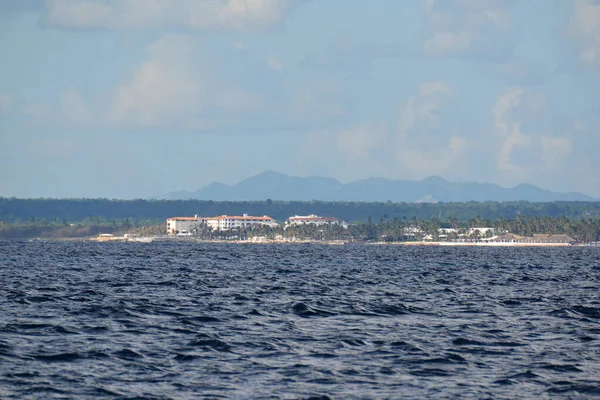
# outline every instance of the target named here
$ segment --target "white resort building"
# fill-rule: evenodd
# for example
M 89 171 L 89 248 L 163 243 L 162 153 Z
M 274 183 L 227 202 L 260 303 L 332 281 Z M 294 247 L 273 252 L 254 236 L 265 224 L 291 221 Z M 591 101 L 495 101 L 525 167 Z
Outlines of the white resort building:
M 263 225 L 271 227 L 277 227 L 278 225 L 273 218 L 266 216 L 248 216 L 247 214 L 243 214 L 243 216 L 236 216 L 224 215 L 216 217 L 204 218 L 204 221 L 206 225 L 214 230 L 226 230 L 238 228 L 250 228 L 259 225 Z
M 172 235 L 191 235 L 191 230 L 195 227 L 200 225 L 203 223 L 203 219 L 197 215 L 193 217 L 172 217 L 167 219 L 167 234 Z
M 300 216 L 296 215 L 287 219 L 285 223 L 286 228 L 290 226 L 299 225 L 318 225 L 316 226 L 325 225 L 340 225 L 347 229 L 348 224 L 346 222 L 336 218 L 328 217 L 323 217 L 313 214 L 305 216 Z

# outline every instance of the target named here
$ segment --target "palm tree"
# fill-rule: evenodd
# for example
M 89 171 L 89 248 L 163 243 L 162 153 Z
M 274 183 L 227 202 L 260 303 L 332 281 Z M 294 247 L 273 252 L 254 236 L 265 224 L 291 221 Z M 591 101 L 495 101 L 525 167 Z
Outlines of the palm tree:
M 449 224 L 450 222 L 450 227 L 455 230 L 458 224 L 458 219 L 455 217 L 449 217 L 448 220 Z

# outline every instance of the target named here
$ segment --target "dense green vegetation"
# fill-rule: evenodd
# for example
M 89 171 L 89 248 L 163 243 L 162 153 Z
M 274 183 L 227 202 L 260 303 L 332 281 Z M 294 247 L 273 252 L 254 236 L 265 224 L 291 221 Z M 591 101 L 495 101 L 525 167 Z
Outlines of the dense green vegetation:
M 592 242 L 600 240 L 600 218 L 590 219 L 570 219 L 563 217 L 559 218 L 541 217 L 525 217 L 517 216 L 517 218 L 509 220 L 502 218 L 491 220 L 480 218 L 473 218 L 466 221 L 460 221 L 455 218 L 440 220 L 434 218 L 427 220 L 414 219 L 411 221 L 395 219 L 391 221 L 382 220 L 377 223 L 361 223 L 352 227 L 354 237 L 359 237 L 369 240 L 398 241 L 413 239 L 405 237 L 406 227 L 416 227 L 420 231 L 414 239 L 419 240 L 425 235 L 430 235 L 437 241 L 440 228 L 453 228 L 457 230 L 457 234 L 466 234 L 470 228 L 493 228 L 496 234 L 510 232 L 522 236 L 531 236 L 535 234 L 566 234 L 581 242 Z M 479 238 L 475 235 L 474 239 Z
M 98 223 L 92 219 L 87 219 L 77 223 L 68 223 L 44 220 L 40 221 L 31 221 L 24 223 L 18 223 L 0 222 L 0 239 L 58 238 L 83 238 L 95 236 L 102 233 L 108 233 L 116 235 L 121 235 L 126 233 L 135 234 L 142 236 L 152 236 L 166 234 L 165 223 L 142 225 L 133 225 L 127 219 L 119 222 L 115 221 Z
M 517 202 L 478 202 L 456 203 L 397 203 L 325 202 L 317 201 L 307 202 L 259 201 L 239 202 L 186 200 L 119 200 L 97 199 L 30 199 L 0 198 L 0 221 L 15 223 L 26 223 L 32 220 L 70 223 L 91 219 L 97 221 L 97 225 L 107 222 L 128 220 L 135 225 L 147 225 L 159 223 L 172 216 L 190 216 L 197 214 L 204 216 L 213 216 L 225 214 L 238 215 L 245 213 L 252 215 L 268 215 L 279 221 L 283 221 L 293 215 L 315 214 L 335 217 L 352 222 L 385 219 L 426 219 L 437 218 L 441 220 L 452 218 L 462 221 L 480 217 L 485 219 L 494 220 L 499 218 L 510 219 L 528 216 L 575 219 L 600 217 L 600 202 L 563 202 L 541 203 Z
M 199 226 L 194 232 L 196 237 L 203 239 L 247 239 L 260 236 L 272 239 L 279 237 L 312 240 L 347 240 L 370 241 L 388 241 L 392 242 L 414 240 L 420 240 L 426 235 L 430 235 L 437 241 L 440 228 L 453 228 L 457 231 L 455 235 L 467 233 L 470 228 L 494 228 L 495 233 L 509 232 L 524 236 L 529 236 L 540 233 L 549 234 L 566 234 L 581 242 L 593 242 L 600 241 L 600 218 L 577 219 L 541 217 L 518 217 L 511 220 L 503 219 L 489 220 L 481 218 L 473 218 L 463 222 L 453 217 L 443 220 L 436 219 L 398 218 L 391 220 L 383 217 L 377 222 L 368 221 L 351 224 L 347 230 L 336 224 L 318 226 L 310 225 L 293 226 L 286 229 L 261 226 L 255 228 L 224 231 L 213 231 L 205 226 Z M 102 222 L 92 219 L 87 219 L 78 223 L 69 224 L 44 220 L 40 221 L 32 220 L 25 223 L 0 223 L 0 238 L 73 238 L 94 236 L 100 233 L 111 233 L 116 234 L 133 233 L 142 236 L 162 235 L 166 233 L 165 223 L 135 225 L 126 220 L 118 222 Z M 412 236 L 406 232 L 418 232 Z
M 272 239 L 278 237 L 317 240 L 347 240 L 392 242 L 422 240 L 425 235 L 430 235 L 437 241 L 440 228 L 452 228 L 456 229 L 454 240 L 461 234 L 467 234 L 470 228 L 495 228 L 489 234 L 499 234 L 510 232 L 522 236 L 531 236 L 535 234 L 566 234 L 578 241 L 586 243 L 600 241 L 600 219 L 586 219 L 572 220 L 565 218 L 533 217 L 518 217 L 512 220 L 503 219 L 491 220 L 476 218 L 461 222 L 454 218 L 441 221 L 435 218 L 424 220 L 415 219 L 410 220 L 397 218 L 393 220 L 382 219 L 375 223 L 370 221 L 353 224 L 346 229 L 336 224 L 319 226 L 311 225 L 305 225 L 293 226 L 286 229 L 262 227 L 250 230 L 241 230 L 237 232 L 213 232 L 208 229 L 202 229 L 197 233 L 200 237 L 209 239 L 246 238 L 254 236 L 264 236 Z M 470 238 L 475 239 L 480 238 L 477 230 Z M 417 232 L 411 236 L 410 232 Z
M 29 220 L 21 222 L 0 221 L 0 238 L 20 239 L 25 238 L 35 238 L 39 237 L 50 238 L 78 238 L 94 236 L 103 233 L 107 233 L 120 234 L 142 228 L 134 225 L 127 219 L 120 221 L 109 221 L 101 219 L 95 219 L 89 218 L 73 223 L 69 223 L 65 220 L 51 219 L 45 219 L 38 220 L 32 216 Z
M 439 228 L 453 228 L 466 230 L 472 227 L 490 227 L 528 237 L 535 233 L 565 233 L 582 242 L 600 241 L 600 202 L 566 202 L 544 203 L 512 202 L 485 202 L 421 204 L 411 203 L 390 203 L 320 202 L 274 202 L 270 200 L 259 202 L 167 201 L 87 199 L 28 199 L 0 198 L 0 238 L 69 237 L 87 237 L 103 233 L 137 233 L 141 235 L 165 234 L 165 218 L 173 216 L 239 214 L 268 215 L 281 222 L 293 215 L 315 214 L 336 217 L 353 223 L 347 231 L 335 225 L 322 227 L 301 226 L 286 230 L 280 229 L 259 228 L 249 231 L 221 233 L 204 230 L 198 234 L 207 239 L 260 236 L 272 237 L 279 235 L 317 240 L 329 240 L 342 239 L 395 241 L 421 239 L 404 235 L 406 228 L 417 228 L 425 234 L 436 236 Z

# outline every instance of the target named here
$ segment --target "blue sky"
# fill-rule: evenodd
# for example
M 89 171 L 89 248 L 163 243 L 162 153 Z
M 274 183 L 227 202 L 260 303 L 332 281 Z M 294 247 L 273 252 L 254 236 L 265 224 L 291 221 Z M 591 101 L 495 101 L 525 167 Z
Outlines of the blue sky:
M 559 191 L 580 191 L 600 197 L 600 0 L 135 0 L 0 0 L 0 196 L 35 197 L 96 197 L 123 198 L 146 197 L 182 189 L 193 190 L 213 181 L 232 183 L 268 169 L 299 176 L 330 176 L 345 182 L 375 176 L 397 179 L 421 179 L 432 174 L 459 181 L 476 180 L 511 186 L 526 182 Z

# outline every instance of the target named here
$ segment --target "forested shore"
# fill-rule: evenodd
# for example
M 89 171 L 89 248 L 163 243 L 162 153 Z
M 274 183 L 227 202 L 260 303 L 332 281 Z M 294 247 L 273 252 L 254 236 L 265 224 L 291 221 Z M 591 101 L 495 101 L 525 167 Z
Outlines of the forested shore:
M 214 231 L 205 226 L 200 227 L 192 232 L 193 236 L 199 239 L 214 240 L 244 240 L 260 237 L 267 239 L 290 238 L 318 241 L 323 240 L 333 240 L 379 242 L 391 242 L 420 241 L 427 237 L 433 240 L 440 240 L 445 229 L 449 231 L 443 240 L 455 240 L 459 238 L 474 240 L 509 232 L 522 236 L 531 236 L 537 234 L 567 234 L 580 243 L 600 242 L 600 218 L 577 219 L 541 217 L 518 217 L 514 219 L 501 218 L 494 220 L 475 218 L 464 221 L 453 218 L 442 220 L 438 219 L 398 218 L 390 219 L 383 217 L 376 221 L 370 219 L 349 224 L 347 228 L 337 224 L 323 225 L 304 225 L 274 228 L 265 226 L 258 226 L 251 229 L 236 229 L 225 231 Z M 135 225 L 128 221 L 103 221 L 99 223 L 91 218 L 78 223 L 69 224 L 45 221 L 44 222 L 30 221 L 26 223 L 0 223 L 0 239 L 18 239 L 41 238 L 57 239 L 66 238 L 83 238 L 95 236 L 101 233 L 122 234 L 126 233 L 141 236 L 157 236 L 166 234 L 165 223 L 155 223 L 144 225 Z M 473 228 L 491 228 L 485 234 Z
M 409 220 L 404 218 L 390 220 L 383 218 L 376 222 L 371 221 L 354 223 L 345 228 L 338 224 L 322 225 L 302 225 L 274 228 L 263 226 L 250 229 L 243 229 L 224 231 L 216 231 L 203 227 L 194 232 L 194 236 L 203 239 L 218 240 L 237 239 L 250 239 L 254 237 L 263 237 L 267 239 L 296 239 L 317 241 L 322 240 L 330 241 L 335 240 L 375 242 L 396 242 L 421 241 L 425 238 L 435 241 L 442 240 L 477 240 L 507 233 L 528 237 L 538 234 L 565 234 L 582 243 L 600 242 L 600 219 L 587 219 L 573 220 L 565 218 L 535 217 L 518 217 L 512 220 L 503 219 L 491 220 L 476 218 L 461 222 L 455 218 L 444 220 L 433 218 L 427 220 L 414 218 Z
M 152 235 L 165 234 L 165 219 L 174 216 L 188 216 L 192 215 L 211 216 L 226 214 L 233 215 L 269 215 L 282 224 L 289 217 L 295 215 L 315 214 L 337 218 L 350 222 L 348 230 L 337 226 L 303 226 L 286 229 L 260 227 L 252 230 L 226 233 L 203 230 L 195 234 L 209 239 L 240 238 L 256 236 L 273 237 L 277 235 L 299 237 L 314 240 L 339 240 L 396 241 L 419 240 L 428 235 L 436 239 L 440 228 L 450 228 L 463 235 L 471 228 L 493 227 L 497 232 L 509 232 L 524 236 L 536 234 L 566 234 L 581 242 L 592 242 L 600 240 L 600 202 L 564 202 L 542 203 L 515 202 L 419 203 L 399 203 L 321 202 L 287 202 L 275 201 L 241 202 L 137 200 L 79 199 L 30 199 L 0 198 L 0 238 L 80 238 L 94 236 L 100 233 Z
M 314 214 L 334 217 L 351 222 L 367 222 L 369 218 L 374 221 L 378 221 L 382 218 L 389 220 L 399 218 L 428 220 L 434 218 L 445 220 L 453 218 L 463 222 L 475 218 L 494 220 L 501 218 L 509 220 L 519 217 L 541 217 L 577 219 L 600 218 L 600 202 L 548 202 L 542 203 L 518 202 L 413 203 L 372 202 L 274 201 L 245 201 L 151 200 L 67 199 L 24 199 L 0 197 L 0 222 L 17 224 L 36 223 L 81 223 L 86 220 L 85 225 L 121 223 L 126 220 L 133 225 L 149 225 L 157 223 L 174 216 L 192 216 L 196 214 L 206 217 L 226 214 L 231 215 L 268 215 L 278 221 L 284 221 L 291 216 Z

